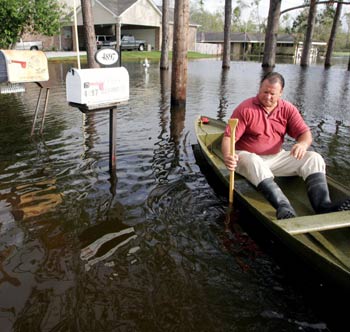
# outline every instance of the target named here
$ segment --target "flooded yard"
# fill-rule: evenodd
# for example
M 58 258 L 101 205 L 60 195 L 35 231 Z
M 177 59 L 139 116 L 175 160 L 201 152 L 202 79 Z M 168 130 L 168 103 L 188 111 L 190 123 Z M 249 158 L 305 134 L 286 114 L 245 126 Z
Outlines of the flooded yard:
M 109 112 L 105 111 L 84 114 L 66 103 L 65 76 L 71 64 L 50 64 L 51 90 L 43 135 L 30 136 L 33 115 L 38 95 L 38 86 L 27 83 L 25 93 L 0 96 L 0 331 L 102 331 L 328 331 L 328 325 L 303 299 L 301 295 L 287 279 L 283 269 L 243 232 L 241 241 L 237 241 L 228 250 L 224 223 L 227 201 L 210 186 L 195 160 L 192 145 L 196 143 L 193 123 L 199 114 L 227 120 L 235 106 L 244 99 L 256 94 L 262 70 L 258 62 L 232 62 L 230 71 L 222 73 L 220 60 L 202 60 L 189 62 L 186 109 L 170 109 L 170 72 L 160 75 L 158 63 L 152 63 L 147 71 L 139 62 L 124 62 L 130 76 L 130 102 L 117 110 L 116 171 L 112 173 L 109 167 Z M 312 129 L 314 137 L 313 148 L 325 157 L 328 173 L 346 185 L 350 186 L 350 73 L 340 66 L 326 70 L 320 66 L 312 66 L 306 69 L 290 64 L 278 64 L 275 69 L 283 74 L 286 80 L 284 98 L 296 104 Z

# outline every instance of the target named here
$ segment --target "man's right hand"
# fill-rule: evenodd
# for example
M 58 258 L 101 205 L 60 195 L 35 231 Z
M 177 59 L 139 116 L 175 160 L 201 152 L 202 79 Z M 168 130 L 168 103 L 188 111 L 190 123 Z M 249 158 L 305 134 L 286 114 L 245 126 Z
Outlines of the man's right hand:
M 229 154 L 225 154 L 227 155 L 224 155 L 224 162 L 226 166 L 229 171 L 235 171 L 236 168 L 238 163 L 239 157 L 236 153 L 234 156 L 233 156 Z

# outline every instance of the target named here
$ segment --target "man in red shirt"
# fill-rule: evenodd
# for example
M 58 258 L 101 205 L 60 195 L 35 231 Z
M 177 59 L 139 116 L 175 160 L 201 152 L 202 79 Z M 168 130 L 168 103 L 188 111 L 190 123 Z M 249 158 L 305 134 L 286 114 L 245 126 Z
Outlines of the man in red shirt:
M 234 111 L 231 117 L 239 119 L 236 131 L 236 154 L 232 157 L 230 153 L 230 128 L 227 126 L 222 143 L 222 150 L 226 167 L 231 171 L 235 170 L 259 189 L 276 210 L 277 219 L 284 219 L 295 217 L 296 213 L 289 201 L 274 180 L 274 176 L 288 176 L 299 175 L 305 180 L 311 205 L 317 213 L 322 213 L 350 209 L 350 199 L 340 204 L 333 204 L 330 199 L 325 173 L 325 163 L 321 155 L 313 151 L 307 151 L 312 142 L 312 135 L 310 129 L 305 123 L 298 109 L 290 103 L 281 99 L 284 86 L 284 79 L 282 75 L 276 72 L 269 72 L 262 78 L 257 96 L 243 101 Z M 290 151 L 285 151 L 282 147 L 286 133 L 296 140 Z

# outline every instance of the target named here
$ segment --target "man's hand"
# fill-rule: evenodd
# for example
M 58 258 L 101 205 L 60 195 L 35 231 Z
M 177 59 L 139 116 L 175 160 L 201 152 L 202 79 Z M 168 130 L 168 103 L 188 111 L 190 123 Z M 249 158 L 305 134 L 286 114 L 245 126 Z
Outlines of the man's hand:
M 303 142 L 299 142 L 294 145 L 293 146 L 290 153 L 291 153 L 292 157 L 293 155 L 297 160 L 301 160 L 304 157 L 308 147 L 308 144 Z
M 226 166 L 229 171 L 235 171 L 236 167 L 237 167 L 238 161 L 239 159 L 237 154 L 236 154 L 233 156 L 229 154 L 225 154 L 227 155 L 224 155 L 224 162 Z

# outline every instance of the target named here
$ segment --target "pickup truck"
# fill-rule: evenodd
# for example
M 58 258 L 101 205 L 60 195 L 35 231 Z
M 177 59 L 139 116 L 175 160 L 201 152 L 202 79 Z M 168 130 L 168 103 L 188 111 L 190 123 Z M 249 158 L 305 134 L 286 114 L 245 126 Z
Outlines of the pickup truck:
M 14 46 L 14 49 L 17 50 L 41 50 L 43 49 L 43 45 L 42 41 L 24 41 L 21 39 L 19 39 Z
M 145 50 L 146 42 L 145 40 L 136 40 L 134 36 L 130 36 L 124 35 L 121 40 L 121 49 L 124 50 L 136 50 L 143 51 Z
M 114 36 L 110 35 L 96 35 L 96 44 L 98 49 L 104 47 L 115 47 L 117 43 Z

